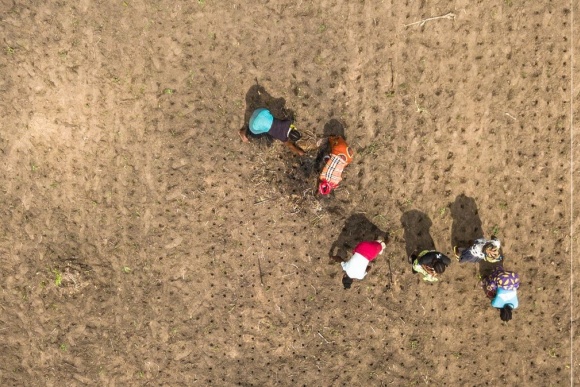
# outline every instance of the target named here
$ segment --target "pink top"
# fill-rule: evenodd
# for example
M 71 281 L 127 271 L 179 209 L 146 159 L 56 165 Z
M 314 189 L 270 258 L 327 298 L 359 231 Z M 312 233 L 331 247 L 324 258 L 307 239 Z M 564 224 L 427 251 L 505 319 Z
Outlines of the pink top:
M 382 246 L 380 242 L 376 241 L 362 241 L 355 247 L 354 252 L 364 256 L 367 260 L 372 261 L 379 255 L 382 250 Z

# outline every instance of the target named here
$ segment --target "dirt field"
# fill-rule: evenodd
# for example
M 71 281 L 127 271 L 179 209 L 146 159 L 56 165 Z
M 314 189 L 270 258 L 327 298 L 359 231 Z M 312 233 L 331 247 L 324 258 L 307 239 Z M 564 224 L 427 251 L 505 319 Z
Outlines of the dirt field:
M 234 386 L 410 386 L 564 386 L 580 382 L 579 359 L 578 328 L 571 333 L 571 320 L 580 317 L 570 304 L 580 296 L 571 274 L 573 250 L 580 251 L 570 226 L 580 229 L 570 190 L 572 175 L 580 192 L 578 167 L 571 173 L 571 159 L 580 155 L 571 144 L 572 113 L 579 117 L 578 88 L 573 89 L 572 55 L 580 53 L 579 7 L 568 1 L 315 1 L 303 0 L 77 1 L 0 1 L 0 111 L 1 211 L 0 376 L 1 386 Z M 425 283 L 412 273 L 406 257 L 415 248 L 434 247 L 450 255 L 453 244 L 494 233 L 504 242 L 505 268 L 521 273 L 520 304 L 511 322 L 503 324 L 478 285 L 481 267 L 453 262 L 438 284 Z M 260 139 L 243 145 L 237 133 L 257 106 L 269 107 L 278 117 L 294 117 L 306 148 L 325 135 L 342 132 L 357 153 L 339 189 L 329 197 L 314 196 L 317 173 L 314 148 L 303 158 L 294 156 L 281 144 Z M 390 244 L 366 278 L 344 291 L 340 264 L 329 264 L 329 252 L 346 256 L 359 240 L 390 234 Z

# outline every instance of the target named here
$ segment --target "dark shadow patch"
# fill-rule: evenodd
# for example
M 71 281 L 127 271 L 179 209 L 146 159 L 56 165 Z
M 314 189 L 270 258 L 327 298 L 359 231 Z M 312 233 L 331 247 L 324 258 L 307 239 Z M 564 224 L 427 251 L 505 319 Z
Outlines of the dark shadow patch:
M 423 250 L 435 250 L 435 245 L 430 233 L 430 227 L 432 226 L 432 222 L 426 214 L 417 210 L 412 210 L 404 213 L 401 218 L 401 222 L 404 232 L 404 236 L 406 247 L 406 251 L 407 257 L 411 255 L 415 251 L 419 252 Z
M 482 224 L 478 213 L 478 209 L 475 200 L 461 193 L 450 206 L 451 215 L 453 220 L 451 235 L 451 240 L 452 246 L 467 247 L 471 244 L 472 241 L 483 236 Z
M 323 137 L 335 136 L 339 136 L 343 137 L 346 141 L 345 130 L 345 126 L 337 119 L 334 118 L 332 119 L 326 123 L 323 129 Z
M 256 80 L 256 84 L 250 87 L 250 88 L 246 94 L 246 110 L 244 116 L 244 127 L 248 128 L 250 117 L 255 110 L 259 108 L 265 108 L 269 110 L 275 118 L 282 120 L 294 120 L 295 114 L 293 110 L 286 108 L 286 102 L 284 98 L 274 98 L 271 94 L 267 92 L 265 88 L 259 84 L 258 80 Z M 255 135 L 251 131 L 247 130 L 247 135 L 249 139 L 257 140 L 260 145 L 264 145 L 271 146 L 274 140 L 272 137 L 266 134 Z
M 501 265 L 501 263 L 493 263 L 485 261 L 480 261 L 478 264 L 478 268 L 479 274 L 481 279 L 483 279 L 490 275 L 494 270 L 496 266 Z
M 329 256 L 339 256 L 343 259 L 345 259 L 350 255 L 350 251 L 360 242 L 364 241 L 382 239 L 386 241 L 388 240 L 388 233 L 382 230 L 374 224 L 363 214 L 352 214 L 346 221 L 336 241 L 332 244 L 329 252 Z

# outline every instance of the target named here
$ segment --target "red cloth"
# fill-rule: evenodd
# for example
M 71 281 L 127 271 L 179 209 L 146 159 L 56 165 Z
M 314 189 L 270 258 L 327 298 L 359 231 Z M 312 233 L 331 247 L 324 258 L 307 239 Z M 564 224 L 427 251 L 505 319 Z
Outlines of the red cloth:
M 370 261 L 372 261 L 378 256 L 382 249 L 382 245 L 377 241 L 362 241 L 355 247 L 354 252 L 359 254 L 363 256 Z

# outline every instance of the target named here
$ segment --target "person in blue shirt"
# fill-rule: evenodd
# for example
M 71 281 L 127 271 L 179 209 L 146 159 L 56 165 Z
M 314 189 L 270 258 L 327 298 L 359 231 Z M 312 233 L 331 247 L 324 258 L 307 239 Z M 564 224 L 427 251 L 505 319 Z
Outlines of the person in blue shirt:
M 518 274 L 512 271 L 507 271 L 500 265 L 498 265 L 491 274 L 482 281 L 482 284 L 486 293 L 487 297 L 491 299 L 491 306 L 500 310 L 500 317 L 502 321 L 508 321 L 512 319 L 512 310 L 517 308 L 519 305 L 517 294 L 517 290 L 520 284 L 520 279 Z
M 282 142 L 294 153 L 300 156 L 304 155 L 304 150 L 299 147 L 295 142 L 301 139 L 301 134 L 294 126 L 291 120 L 280 120 L 274 117 L 268 109 L 264 108 L 258 108 L 253 113 L 250 118 L 248 127 L 245 126 L 238 132 L 243 142 L 249 142 L 247 134 L 247 130 L 256 135 L 267 134 L 273 138 Z

